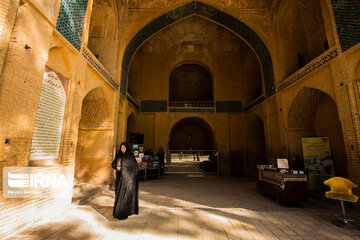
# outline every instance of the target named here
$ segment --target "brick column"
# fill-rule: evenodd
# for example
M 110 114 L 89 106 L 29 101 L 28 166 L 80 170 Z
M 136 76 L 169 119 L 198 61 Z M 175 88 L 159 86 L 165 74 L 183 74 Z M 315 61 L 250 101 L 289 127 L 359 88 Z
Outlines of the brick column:
M 349 75 L 348 66 L 345 58 L 341 52 L 338 57 L 333 60 L 330 64 L 330 68 L 332 73 L 332 77 L 334 85 L 334 88 L 339 115 L 339 119 L 342 125 L 342 131 L 343 131 L 345 147 L 347 155 L 347 163 L 348 175 L 349 179 L 355 182 L 360 183 L 360 152 L 359 154 L 360 144 L 359 138 L 360 134 L 360 127 L 358 113 L 356 103 L 356 97 L 353 85 Z

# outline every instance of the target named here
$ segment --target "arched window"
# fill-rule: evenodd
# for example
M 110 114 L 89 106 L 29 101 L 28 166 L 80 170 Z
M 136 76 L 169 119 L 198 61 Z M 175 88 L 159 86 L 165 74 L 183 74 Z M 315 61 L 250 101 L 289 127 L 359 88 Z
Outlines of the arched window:
M 204 67 L 197 64 L 183 64 L 172 71 L 170 76 L 169 93 L 169 98 L 170 102 L 179 101 L 197 102 L 208 101 L 213 101 L 213 80 L 210 72 Z

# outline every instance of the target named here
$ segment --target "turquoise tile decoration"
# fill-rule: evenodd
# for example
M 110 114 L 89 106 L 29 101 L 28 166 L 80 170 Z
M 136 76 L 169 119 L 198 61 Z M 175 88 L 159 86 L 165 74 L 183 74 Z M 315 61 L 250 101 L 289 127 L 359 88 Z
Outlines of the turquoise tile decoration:
M 342 51 L 346 51 L 360 42 L 360 0 L 331 0 L 331 4 L 333 9 L 336 25 Z
M 56 27 L 56 30 L 60 32 L 75 48 L 79 51 L 81 47 L 81 42 L 86 14 L 87 5 L 89 0 L 62 0 Z

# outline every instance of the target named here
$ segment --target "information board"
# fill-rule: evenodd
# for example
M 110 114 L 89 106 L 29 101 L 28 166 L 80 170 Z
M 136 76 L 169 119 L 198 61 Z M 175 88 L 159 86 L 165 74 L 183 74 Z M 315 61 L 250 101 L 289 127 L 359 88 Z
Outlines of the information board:
M 30 155 L 30 160 L 51 159 L 55 159 L 59 157 L 60 144 L 62 131 L 64 114 L 66 99 L 66 93 L 63 85 L 57 74 L 54 71 L 48 70 L 44 73 L 41 90 L 33 136 L 32 139 L 32 143 Z
M 309 174 L 318 174 L 335 175 L 330 145 L 328 137 L 313 137 L 309 138 L 302 138 L 302 144 L 304 161 L 305 169 Z

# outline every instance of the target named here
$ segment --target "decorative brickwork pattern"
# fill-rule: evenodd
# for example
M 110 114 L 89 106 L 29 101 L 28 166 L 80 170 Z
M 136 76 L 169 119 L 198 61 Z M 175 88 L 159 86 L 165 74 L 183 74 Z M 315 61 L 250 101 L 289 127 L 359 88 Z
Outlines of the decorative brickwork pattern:
M 60 32 L 79 52 L 80 50 L 84 24 L 84 21 L 86 16 L 86 12 L 88 0 L 62 0 L 59 14 L 57 22 L 56 30 Z
M 312 61 L 299 71 L 295 73 L 285 80 L 285 82 L 281 84 L 278 88 L 278 91 L 280 91 L 302 78 L 308 74 L 312 72 L 321 66 L 327 63 L 332 59 L 338 56 L 338 52 L 336 48 L 329 51 L 327 51 L 325 55 L 322 55 Z
M 360 0 L 331 0 L 331 4 L 333 9 L 336 25 L 337 31 L 339 38 L 341 47 L 343 51 L 345 51 L 353 46 L 354 46 L 360 42 Z
M 118 89 L 118 85 L 108 73 L 104 69 L 85 49 L 83 49 L 82 52 L 82 54 L 93 67 L 109 82 L 116 90 Z
M 291 128 L 312 129 L 313 125 L 314 115 L 320 101 L 325 94 L 325 93 L 319 90 L 311 88 L 304 88 L 298 95 L 293 102 L 290 108 L 288 116 L 288 127 Z
M 82 117 L 80 121 L 80 128 L 110 128 L 110 118 L 108 104 L 103 93 L 100 88 L 96 88 L 88 93 L 84 99 L 83 102 L 81 114 Z

